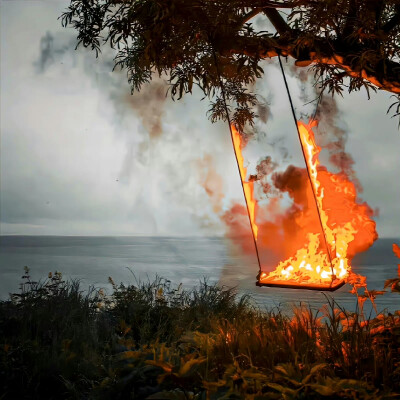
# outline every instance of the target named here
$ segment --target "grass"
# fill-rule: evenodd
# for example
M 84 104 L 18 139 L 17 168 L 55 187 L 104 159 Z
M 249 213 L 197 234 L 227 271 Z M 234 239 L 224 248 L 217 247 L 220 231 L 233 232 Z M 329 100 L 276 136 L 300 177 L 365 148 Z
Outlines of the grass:
M 277 310 L 262 312 L 254 307 L 248 297 L 237 297 L 232 289 L 201 282 L 197 288 L 189 291 L 160 278 L 150 282 L 118 286 L 111 280 L 113 292 L 107 297 L 100 288 L 82 291 L 78 281 L 64 281 L 60 273 L 51 274 L 41 282 L 32 282 L 26 267 L 20 293 L 11 295 L 9 300 L 0 302 L 0 399 L 267 399 L 379 399 L 400 398 L 400 312 L 379 314 L 373 318 L 366 318 L 361 310 L 364 299 L 373 300 L 375 293 L 369 292 L 359 295 L 360 310 L 349 313 L 327 297 L 327 305 L 319 312 L 304 306 L 295 308 L 291 317 Z M 397 281 L 391 280 L 390 284 L 396 289 Z

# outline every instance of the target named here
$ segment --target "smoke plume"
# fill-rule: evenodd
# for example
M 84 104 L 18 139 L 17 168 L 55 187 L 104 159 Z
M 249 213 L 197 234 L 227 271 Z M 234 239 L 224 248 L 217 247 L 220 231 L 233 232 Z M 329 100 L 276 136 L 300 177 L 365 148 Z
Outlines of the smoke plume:
M 144 127 L 149 134 L 150 140 L 158 139 L 162 133 L 162 118 L 165 110 L 164 108 L 166 97 L 167 84 L 162 79 L 158 78 L 153 80 L 150 84 L 144 85 L 140 92 L 134 92 L 132 95 L 128 94 L 124 95 L 121 100 L 138 115 Z
M 318 106 L 316 114 L 316 118 L 318 122 L 318 128 L 317 132 L 321 141 L 321 146 L 329 151 L 329 162 L 341 172 L 347 175 L 356 186 L 359 193 L 363 192 L 361 184 L 357 178 L 353 167 L 354 163 L 353 157 L 345 150 L 348 134 L 344 124 L 340 120 L 340 115 L 336 100 L 331 96 L 323 95 Z

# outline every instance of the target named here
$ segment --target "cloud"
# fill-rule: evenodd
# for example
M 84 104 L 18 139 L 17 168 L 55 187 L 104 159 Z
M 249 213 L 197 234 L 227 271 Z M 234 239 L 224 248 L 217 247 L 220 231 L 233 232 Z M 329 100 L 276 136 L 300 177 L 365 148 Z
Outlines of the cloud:
M 2 232 L 24 233 L 25 229 L 39 233 L 94 234 L 206 234 L 221 233 L 224 229 L 215 212 L 200 179 L 196 160 L 207 160 L 223 181 L 223 188 L 218 192 L 218 179 L 203 175 L 223 210 L 228 210 L 233 199 L 243 199 L 227 126 L 223 124 L 212 125 L 206 118 L 207 105 L 198 92 L 175 103 L 162 95 L 163 80 L 146 87 L 142 93 L 132 96 L 124 72 L 112 72 L 114 52 L 104 49 L 103 57 L 96 59 L 93 53 L 84 49 L 74 50 L 76 32 L 61 28 L 57 18 L 68 3 L 32 2 L 3 2 L 1 19 L 2 99 L 1 210 Z M 384 116 L 388 96 L 381 93 L 369 103 L 356 94 L 337 103 L 337 113 L 341 121 L 338 127 L 346 131 L 346 151 L 354 157 L 353 168 L 364 188 L 363 196 L 374 207 L 379 207 L 381 211 L 378 223 L 380 234 L 388 236 L 398 233 L 399 209 L 396 201 L 400 196 L 396 171 L 400 169 L 397 150 L 400 146 L 396 122 Z M 275 59 L 265 65 L 265 78 L 257 82 L 256 90 L 266 101 L 267 107 L 259 107 L 256 134 L 246 149 L 249 172 L 256 175 L 259 161 L 269 158 L 284 171 L 290 164 L 302 166 L 302 158 L 281 76 Z M 313 110 L 313 105 L 304 106 L 304 100 L 313 89 L 293 76 L 288 76 L 298 112 Z M 350 160 L 337 152 L 337 164 L 351 164 Z

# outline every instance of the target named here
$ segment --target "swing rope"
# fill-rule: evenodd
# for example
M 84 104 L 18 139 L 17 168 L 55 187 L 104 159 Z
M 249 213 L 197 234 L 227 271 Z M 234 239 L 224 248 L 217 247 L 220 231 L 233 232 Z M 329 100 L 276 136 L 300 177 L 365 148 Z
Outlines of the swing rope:
M 318 214 L 319 221 L 320 223 L 326 249 L 330 264 L 331 268 L 332 276 L 332 283 L 335 278 L 334 273 L 331 254 L 328 244 L 324 227 L 321 216 L 321 211 L 318 202 L 317 197 L 310 173 L 305 152 L 303 146 L 299 129 L 296 116 L 294 107 L 288 85 L 281 59 L 280 54 L 278 54 L 279 63 L 287 93 L 293 117 L 301 147 L 303 156 L 305 161 L 307 173 L 313 194 L 314 199 Z
M 294 107 L 281 59 L 280 54 L 278 54 L 279 63 L 288 97 L 292 113 L 293 118 L 296 128 L 301 147 L 302 153 L 305 161 L 306 169 L 317 211 L 326 250 L 330 264 L 332 273 L 332 283 L 335 278 L 331 254 L 327 240 L 326 234 L 322 220 L 320 207 L 319 206 L 314 186 L 313 186 L 305 152 L 302 143 Z M 213 56 L 220 87 L 227 120 L 229 127 L 230 134 L 235 156 L 237 166 L 241 184 L 246 206 L 249 222 L 255 250 L 260 273 L 261 271 L 261 265 L 257 242 L 253 228 L 251 219 L 249 206 L 245 192 L 244 183 L 241 176 L 239 161 L 235 148 L 231 121 L 227 104 L 225 90 L 219 69 L 217 57 L 213 47 Z
M 218 78 L 225 110 L 227 120 L 229 125 L 229 129 L 232 143 L 234 150 L 235 157 L 240 179 L 241 184 L 246 206 L 249 222 L 255 249 L 259 270 L 261 273 L 261 265 L 257 242 L 253 228 L 251 219 L 250 215 L 250 211 L 246 195 L 243 181 L 241 175 L 238 157 L 235 148 L 230 116 L 226 100 L 226 96 L 224 87 L 222 79 L 220 73 L 217 60 L 216 54 L 214 48 L 212 48 L 213 52 L 214 61 Z

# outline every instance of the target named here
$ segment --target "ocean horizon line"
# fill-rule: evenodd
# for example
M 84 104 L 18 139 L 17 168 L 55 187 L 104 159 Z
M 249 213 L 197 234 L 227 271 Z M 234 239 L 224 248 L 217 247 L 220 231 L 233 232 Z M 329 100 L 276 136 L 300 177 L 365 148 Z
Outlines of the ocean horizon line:
M 85 237 L 94 238 L 98 237 L 99 238 L 130 238 L 141 237 L 152 238 L 150 237 L 159 238 L 204 238 L 216 237 L 223 238 L 227 237 L 224 235 L 146 235 L 87 235 L 83 235 L 79 234 L 73 235 L 58 235 L 47 234 L 43 235 L 35 234 L 0 234 L 0 238 L 9 237 L 69 237 L 74 238 Z M 242 236 L 247 236 L 246 234 Z M 236 237 L 240 235 L 234 236 Z
M 127 235 L 88 235 L 76 234 L 70 235 L 48 234 L 38 235 L 40 234 L 0 234 L 0 238 L 15 237 L 40 237 L 44 238 L 48 237 L 71 238 L 140 238 L 203 238 L 224 238 L 226 239 L 233 238 L 250 236 L 250 232 L 249 234 L 228 236 L 215 234 L 215 235 L 164 235 L 141 235 L 137 234 Z M 382 239 L 388 239 L 400 241 L 400 238 L 389 236 L 379 236 L 377 240 Z

